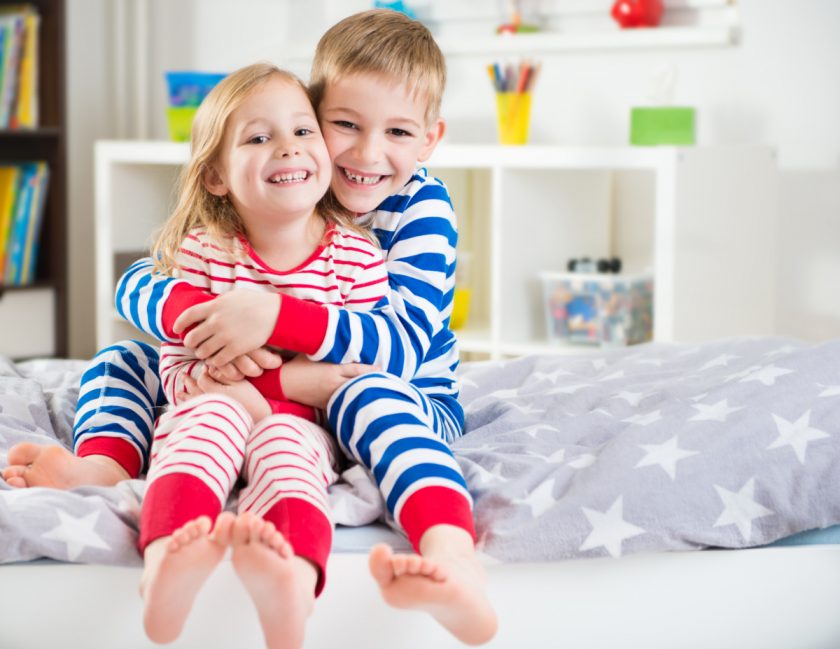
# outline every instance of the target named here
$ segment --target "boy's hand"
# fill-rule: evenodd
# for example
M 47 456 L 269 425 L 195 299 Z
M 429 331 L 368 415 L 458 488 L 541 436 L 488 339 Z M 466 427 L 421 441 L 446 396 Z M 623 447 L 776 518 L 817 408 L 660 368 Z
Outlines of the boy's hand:
M 327 403 L 336 390 L 348 380 L 376 370 L 374 366 L 355 363 L 343 364 L 335 364 L 311 361 L 303 354 L 299 354 L 285 363 L 280 376 L 283 393 L 288 400 L 294 401 L 320 409 L 326 409 Z
M 235 290 L 221 295 L 210 301 L 190 307 L 178 317 L 172 327 L 177 334 L 195 326 L 184 338 L 183 344 L 195 352 L 196 357 L 215 367 L 220 367 L 232 362 L 236 358 L 260 348 L 265 344 L 274 329 L 279 314 L 281 298 L 279 294 L 260 293 L 246 290 Z
M 181 404 L 196 396 L 203 394 L 203 390 L 200 389 L 196 380 L 192 376 L 186 375 L 183 380 L 183 384 L 184 390 L 176 394 L 176 403 Z
M 260 393 L 257 388 L 247 381 L 242 381 L 229 385 L 218 382 L 210 376 L 209 369 L 205 367 L 197 380 L 198 387 L 202 393 L 213 393 L 225 395 L 239 402 L 249 413 L 255 423 L 270 415 L 271 409 L 267 401 Z
M 210 368 L 210 376 L 221 383 L 229 384 L 237 382 L 249 377 L 258 377 L 266 370 L 274 369 L 283 365 L 283 360 L 280 355 L 265 348 L 260 348 L 236 358 L 229 364 L 215 368 Z

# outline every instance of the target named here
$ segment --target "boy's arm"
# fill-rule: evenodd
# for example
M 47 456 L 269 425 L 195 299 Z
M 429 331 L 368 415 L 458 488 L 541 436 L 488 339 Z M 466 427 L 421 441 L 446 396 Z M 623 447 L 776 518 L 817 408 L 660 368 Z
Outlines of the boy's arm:
M 210 303 L 199 305 L 184 312 L 176 324 L 179 329 L 195 327 L 185 338 L 185 344 L 196 349 L 198 358 L 212 359 L 213 364 L 222 365 L 250 349 L 267 343 L 309 355 L 311 359 L 338 363 L 359 362 L 386 370 L 410 381 L 431 348 L 433 339 L 448 325 L 454 291 L 455 246 L 458 240 L 455 218 L 445 186 L 438 181 L 417 176 L 414 181 L 423 184 L 414 194 L 393 196 L 380 207 L 399 220 L 398 227 L 380 237 L 385 252 L 390 291 L 371 312 L 363 313 L 332 305 L 321 305 L 284 295 L 279 304 L 267 305 L 264 298 L 231 292 Z M 241 315 L 247 304 L 252 316 L 249 320 L 253 328 L 271 332 L 254 341 L 245 339 L 241 331 Z M 448 339 L 443 345 L 452 345 Z
M 430 179 L 410 198 L 405 206 L 384 204 L 380 209 L 402 210 L 399 225 L 389 240 L 384 241 L 390 291 L 387 300 L 383 300 L 370 312 L 358 312 L 331 306 L 314 305 L 284 295 L 277 324 L 268 342 L 284 348 L 306 353 L 311 359 L 337 363 L 358 362 L 378 367 L 408 380 L 412 379 L 429 351 L 434 338 L 448 323 L 454 289 L 455 248 L 457 241 L 456 220 L 445 186 Z
M 146 257 L 135 262 L 127 269 L 118 282 L 115 297 L 117 311 L 126 320 L 145 333 L 163 342 L 180 342 L 183 335 L 174 333 L 173 325 L 178 316 L 185 310 L 191 306 L 212 300 L 214 296 L 206 290 L 182 279 L 177 279 L 154 272 L 154 263 L 151 257 Z

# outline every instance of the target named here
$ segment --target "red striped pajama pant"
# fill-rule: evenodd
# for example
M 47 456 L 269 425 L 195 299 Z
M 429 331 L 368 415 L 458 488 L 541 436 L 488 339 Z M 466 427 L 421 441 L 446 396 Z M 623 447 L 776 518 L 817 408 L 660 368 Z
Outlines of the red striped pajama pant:
M 173 408 L 161 417 L 155 429 L 145 495 L 141 512 L 140 551 L 156 539 L 169 535 L 189 521 L 206 514 L 213 521 L 222 510 L 239 476 L 246 482 L 239 495 L 238 508 L 239 513 L 248 511 L 274 524 L 292 546 L 296 554 L 313 562 L 320 572 L 316 594 L 323 588 L 326 563 L 330 551 L 333 526 L 327 501 L 327 487 L 338 479 L 335 440 L 321 426 L 291 415 L 273 415 L 254 425 L 248 412 L 233 399 L 220 395 L 206 394 Z

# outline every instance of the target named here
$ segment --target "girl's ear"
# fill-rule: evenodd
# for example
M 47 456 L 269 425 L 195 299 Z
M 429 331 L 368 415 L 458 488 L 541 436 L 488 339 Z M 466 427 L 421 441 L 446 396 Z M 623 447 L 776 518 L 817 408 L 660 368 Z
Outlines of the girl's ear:
M 445 121 L 439 117 L 435 121 L 427 130 L 424 136 L 424 141 L 423 146 L 418 156 L 418 162 L 424 162 L 429 158 L 437 145 L 445 133 L 446 127 Z
M 213 166 L 207 166 L 204 171 L 202 180 L 207 191 L 216 196 L 222 197 L 228 193 L 227 185 L 218 172 Z

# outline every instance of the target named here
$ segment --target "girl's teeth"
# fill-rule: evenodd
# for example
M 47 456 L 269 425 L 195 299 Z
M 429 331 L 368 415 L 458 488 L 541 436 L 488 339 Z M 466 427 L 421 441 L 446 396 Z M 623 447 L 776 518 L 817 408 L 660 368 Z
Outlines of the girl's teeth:
M 382 178 L 382 176 L 362 176 L 354 174 L 345 169 L 344 172 L 347 178 L 354 182 L 362 184 L 375 184 L 379 182 Z
M 290 182 L 305 180 L 307 176 L 307 172 L 301 170 L 300 172 L 277 174 L 274 175 L 269 178 L 269 182 L 275 183 Z

